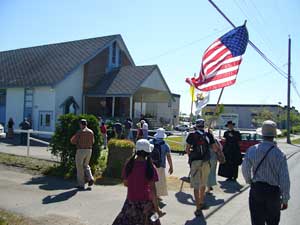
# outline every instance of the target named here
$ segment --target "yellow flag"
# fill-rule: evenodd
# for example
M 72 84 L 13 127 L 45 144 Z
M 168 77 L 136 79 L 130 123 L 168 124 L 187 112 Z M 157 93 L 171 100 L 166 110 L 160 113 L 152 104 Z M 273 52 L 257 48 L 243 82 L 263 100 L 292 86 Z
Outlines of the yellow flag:
M 192 100 L 192 102 L 194 102 L 196 98 L 195 97 L 195 87 L 191 85 L 190 88 L 190 93 Z

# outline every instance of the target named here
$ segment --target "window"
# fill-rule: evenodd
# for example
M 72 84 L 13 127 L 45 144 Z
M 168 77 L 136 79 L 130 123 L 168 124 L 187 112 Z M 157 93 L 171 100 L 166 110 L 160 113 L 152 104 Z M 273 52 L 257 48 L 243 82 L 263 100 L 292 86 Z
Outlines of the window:
M 51 111 L 39 111 L 39 130 L 46 130 L 46 131 L 50 129 L 51 129 L 51 128 L 52 122 L 51 124 L 52 116 L 53 112 Z
M 24 91 L 24 114 L 23 116 L 31 121 L 32 117 L 33 105 L 33 89 L 31 88 L 25 88 Z
M 116 53 L 117 49 L 116 42 L 114 42 L 112 46 L 112 64 L 116 64 L 116 55 L 117 51 Z

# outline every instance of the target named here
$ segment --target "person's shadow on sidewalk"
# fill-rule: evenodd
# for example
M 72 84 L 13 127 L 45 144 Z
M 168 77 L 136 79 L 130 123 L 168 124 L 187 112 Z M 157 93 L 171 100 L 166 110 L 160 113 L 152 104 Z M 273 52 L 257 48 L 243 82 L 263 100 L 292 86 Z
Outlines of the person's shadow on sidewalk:
M 75 187 L 75 182 L 65 181 L 65 180 L 54 177 L 44 176 L 40 176 L 38 177 L 32 177 L 31 180 L 28 181 L 24 184 L 27 185 L 39 185 L 39 188 L 45 190 L 66 190 L 71 189 Z
M 208 194 L 206 194 L 205 197 L 205 203 L 206 201 L 207 205 L 212 206 L 220 205 L 224 203 L 225 202 L 224 199 L 216 199 L 216 196 L 212 193 Z
M 73 189 L 59 194 L 57 195 L 49 195 L 42 200 L 43 205 L 44 204 L 47 204 L 59 202 L 68 200 L 69 199 L 75 195 L 78 191 L 77 189 Z
M 235 193 L 241 192 L 241 190 L 243 187 L 244 186 L 235 181 L 218 181 L 220 185 L 220 188 L 226 193 L 234 194 Z
M 177 199 L 177 201 L 183 204 L 190 205 L 195 205 L 195 201 L 192 195 L 190 194 L 188 194 L 184 192 L 180 191 L 181 192 L 177 192 L 175 195 L 175 196 Z
M 191 220 L 187 220 L 185 224 L 183 225 L 207 225 L 206 221 L 204 217 L 203 212 L 202 215 L 194 218 Z

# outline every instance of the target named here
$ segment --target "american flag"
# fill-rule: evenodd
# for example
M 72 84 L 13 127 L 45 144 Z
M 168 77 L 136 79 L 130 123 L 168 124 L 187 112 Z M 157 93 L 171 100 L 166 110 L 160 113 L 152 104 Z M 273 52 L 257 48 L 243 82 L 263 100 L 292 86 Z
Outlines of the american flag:
M 242 60 L 242 55 L 245 53 L 248 42 L 248 32 L 245 24 L 232 30 L 227 33 L 220 38 L 219 38 L 208 47 L 204 53 L 202 60 L 201 70 L 198 77 L 191 78 L 187 78 L 186 82 L 193 86 L 202 91 L 209 91 L 229 86 L 234 84 L 239 70 L 239 66 Z

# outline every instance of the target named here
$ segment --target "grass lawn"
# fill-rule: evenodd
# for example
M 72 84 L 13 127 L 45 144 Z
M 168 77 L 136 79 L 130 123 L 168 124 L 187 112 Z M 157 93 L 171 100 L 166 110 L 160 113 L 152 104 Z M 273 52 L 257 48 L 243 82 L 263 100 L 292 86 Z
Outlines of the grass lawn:
M 184 137 L 180 136 L 170 136 L 165 139 L 165 140 L 170 146 L 171 150 L 176 151 L 184 151 L 184 147 L 182 143 L 182 141 Z M 179 143 L 174 143 L 177 142 Z
M 58 163 L 45 160 L 28 157 L 13 155 L 12 154 L 0 153 L 0 163 L 8 166 L 12 166 L 21 168 L 26 170 L 32 173 L 45 173 L 51 168 L 58 165 Z
M 34 222 L 18 214 L 17 214 L 0 209 L 0 225 L 36 225 L 38 224 Z
M 300 138 L 294 140 L 292 140 L 292 143 L 295 144 L 300 144 Z

